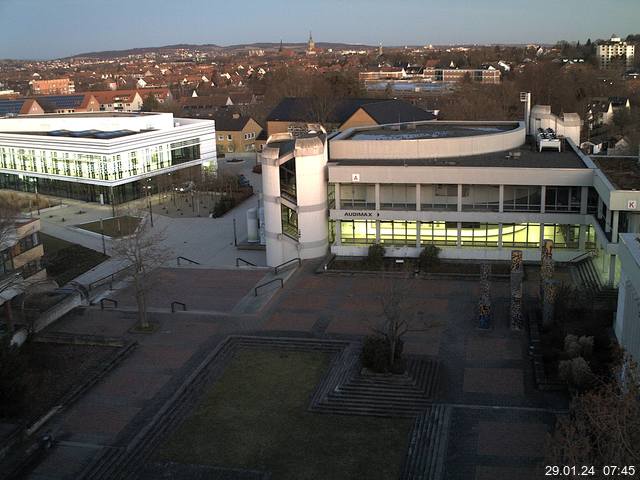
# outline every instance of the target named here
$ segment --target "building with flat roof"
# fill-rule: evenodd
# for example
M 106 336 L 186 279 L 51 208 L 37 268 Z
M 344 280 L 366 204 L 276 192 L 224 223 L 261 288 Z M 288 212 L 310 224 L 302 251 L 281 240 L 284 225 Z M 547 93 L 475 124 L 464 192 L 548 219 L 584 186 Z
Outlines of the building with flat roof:
M 616 64 L 627 68 L 631 68 L 633 64 L 635 53 L 635 45 L 623 41 L 615 34 L 613 34 L 609 41 L 602 42 L 598 44 L 596 54 L 601 68 L 607 68 Z
M 58 78 L 60 79 L 38 80 L 33 80 L 29 82 L 31 92 L 35 95 L 62 95 L 75 93 L 75 85 L 73 81 L 67 78 Z
M 134 113 L 95 112 L 89 113 L 31 115 L 0 119 L 0 187 L 105 203 L 120 203 L 141 197 L 145 193 L 153 193 L 180 181 L 199 178 L 201 167 L 216 168 L 215 125 L 214 121 L 175 118 L 169 113 Z
M 592 257 L 604 283 L 616 284 L 619 275 L 618 232 L 640 232 L 640 175 L 633 178 L 623 172 L 629 169 L 629 165 L 595 162 L 577 148 L 573 139 L 581 121 L 573 113 L 557 119 L 544 108 L 533 107 L 527 122 L 453 122 L 429 121 L 351 128 L 327 138 L 325 134 L 309 134 L 303 138 L 294 139 L 282 134 L 268 139 L 262 154 L 267 261 L 270 266 L 295 258 L 313 258 L 329 251 L 339 256 L 365 256 L 370 245 L 378 243 L 385 247 L 387 257 L 416 257 L 426 245 L 439 245 L 442 258 L 480 260 L 508 260 L 513 249 L 522 250 L 526 261 L 539 261 L 542 241 L 550 238 L 555 244 L 554 258 L 560 262 Z M 552 132 L 550 125 L 557 125 L 560 130 Z M 619 175 L 625 182 L 615 183 Z

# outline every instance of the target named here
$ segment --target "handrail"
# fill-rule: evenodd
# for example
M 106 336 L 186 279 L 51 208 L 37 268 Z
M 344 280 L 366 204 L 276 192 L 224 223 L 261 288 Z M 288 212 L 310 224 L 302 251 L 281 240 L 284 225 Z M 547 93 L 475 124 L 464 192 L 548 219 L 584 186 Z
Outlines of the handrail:
M 132 268 L 133 264 L 128 266 L 123 268 L 90 283 L 87 288 L 90 291 L 100 285 L 108 278 L 111 290 L 113 286 L 113 282 L 116 276 Z
M 585 258 L 593 256 L 596 251 L 594 250 L 590 250 L 585 252 L 584 252 L 573 258 L 568 261 L 567 263 L 573 263 L 579 260 L 582 260 L 583 256 Z
M 258 293 L 257 293 L 259 288 L 261 288 L 270 284 L 279 281 L 280 283 L 280 288 L 283 288 L 283 283 L 284 283 L 282 278 L 275 278 L 263 284 L 259 285 L 254 288 L 254 296 L 256 296 L 257 298 Z
M 186 304 L 181 302 L 175 301 L 174 300 L 171 304 L 171 309 L 172 313 L 175 313 L 175 307 L 176 305 L 180 305 L 181 306 L 183 311 L 186 311 L 187 309 Z
M 301 259 L 299 258 L 295 258 L 293 259 L 292 259 L 282 263 L 283 264 L 277 265 L 274 269 L 274 273 L 277 274 L 280 269 L 285 266 L 292 263 L 293 262 L 297 262 L 299 267 L 301 264 Z
M 118 303 L 116 300 L 108 298 L 103 298 L 100 300 L 100 304 L 101 310 L 104 310 L 105 307 L 104 304 L 105 301 L 110 303 L 113 304 L 113 308 L 117 308 L 118 304 Z
M 177 259 L 177 265 L 180 266 L 180 260 L 184 260 L 192 264 L 200 265 L 200 263 L 198 262 L 182 256 L 178 256 Z
M 237 257 L 236 260 L 236 267 L 239 267 L 239 262 L 242 262 L 247 265 L 252 266 L 257 266 L 257 265 L 253 263 L 243 259 L 239 257 Z

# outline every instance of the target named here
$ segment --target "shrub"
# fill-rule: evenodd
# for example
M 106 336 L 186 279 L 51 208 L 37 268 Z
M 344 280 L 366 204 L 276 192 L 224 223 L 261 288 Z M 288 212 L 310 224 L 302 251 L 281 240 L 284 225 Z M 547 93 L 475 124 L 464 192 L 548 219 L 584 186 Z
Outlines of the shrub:
M 420 270 L 427 271 L 429 267 L 437 265 L 440 261 L 439 256 L 441 249 L 434 245 L 427 245 L 421 252 L 419 258 L 419 266 Z
M 572 387 L 578 389 L 583 389 L 589 385 L 593 379 L 593 375 L 590 367 L 586 360 L 582 357 L 577 357 L 569 360 L 561 361 L 559 364 L 558 371 L 560 379 Z
M 564 350 L 569 358 L 575 358 L 581 356 L 585 358 L 589 358 L 592 356 L 594 343 L 594 336 L 589 337 L 585 336 L 578 337 L 577 335 L 568 334 L 564 340 Z
M 377 373 L 385 373 L 389 372 L 396 373 L 403 373 L 405 369 L 402 358 L 403 344 L 402 340 L 398 340 L 396 347 L 393 364 L 390 366 L 390 347 L 388 339 L 381 335 L 368 335 L 364 340 L 360 358 L 363 367 Z
M 223 196 L 215 205 L 213 210 L 213 214 L 214 218 L 222 217 L 225 213 L 233 208 L 235 204 L 235 201 L 233 197 Z
M 1 416 L 12 416 L 20 414 L 24 406 L 27 388 L 24 379 L 24 372 L 26 369 L 26 357 L 14 346 L 10 346 L 6 340 L 0 340 L 0 412 L 3 412 Z
M 366 265 L 371 269 L 377 270 L 381 270 L 384 264 L 385 249 L 383 245 L 378 244 L 374 244 L 369 246 L 366 261 Z

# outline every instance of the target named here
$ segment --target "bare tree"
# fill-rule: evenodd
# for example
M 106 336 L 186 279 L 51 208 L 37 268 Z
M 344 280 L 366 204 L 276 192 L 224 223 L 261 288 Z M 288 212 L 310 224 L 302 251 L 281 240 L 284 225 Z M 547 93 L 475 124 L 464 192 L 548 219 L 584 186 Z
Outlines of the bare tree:
M 547 442 L 547 464 L 560 465 L 637 465 L 640 461 L 640 387 L 637 366 L 628 358 L 625 367 L 616 378 L 572 399 L 568 415 L 559 419 L 554 432 Z
M 389 347 L 389 365 L 393 367 L 400 343 L 405 335 L 410 332 L 418 332 L 425 331 L 438 325 L 422 318 L 417 305 L 411 296 L 411 284 L 409 279 L 392 279 L 391 282 L 386 282 L 384 286 L 384 292 L 380 299 L 382 306 L 382 318 L 379 324 L 371 329 L 377 334 L 385 338 Z
M 152 228 L 148 217 L 144 216 L 141 220 L 139 225 L 133 234 L 122 238 L 114 242 L 113 249 L 115 256 L 120 258 L 130 265 L 129 276 L 133 282 L 138 314 L 138 328 L 145 330 L 149 328 L 149 324 L 147 316 L 147 295 L 152 286 L 154 270 L 163 265 L 172 256 L 172 251 L 163 244 L 166 238 L 163 230 Z

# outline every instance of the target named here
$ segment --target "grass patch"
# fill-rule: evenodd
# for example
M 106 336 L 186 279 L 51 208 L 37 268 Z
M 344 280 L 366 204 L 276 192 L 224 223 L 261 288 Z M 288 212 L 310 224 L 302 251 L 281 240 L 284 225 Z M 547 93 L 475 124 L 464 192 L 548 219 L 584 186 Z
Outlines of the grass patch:
M 104 230 L 104 235 L 115 238 L 117 238 L 130 235 L 134 233 L 140 222 L 140 218 L 126 215 L 102 220 L 102 227 L 100 221 L 97 221 L 79 225 L 76 227 L 99 234 Z
M 292 352 L 268 350 L 247 350 L 239 349 L 220 380 L 206 391 L 199 405 L 188 419 L 169 438 L 156 455 L 156 460 L 221 466 L 231 468 L 253 469 L 271 472 L 274 479 L 379 479 L 398 478 L 406 450 L 412 420 L 319 414 L 306 411 L 309 399 L 329 364 L 329 356 L 319 352 Z
M 67 283 L 83 273 L 93 268 L 110 257 L 94 250 L 39 232 L 39 236 L 43 245 L 44 251 L 43 262 L 47 270 L 48 276 L 56 281 L 61 286 Z

